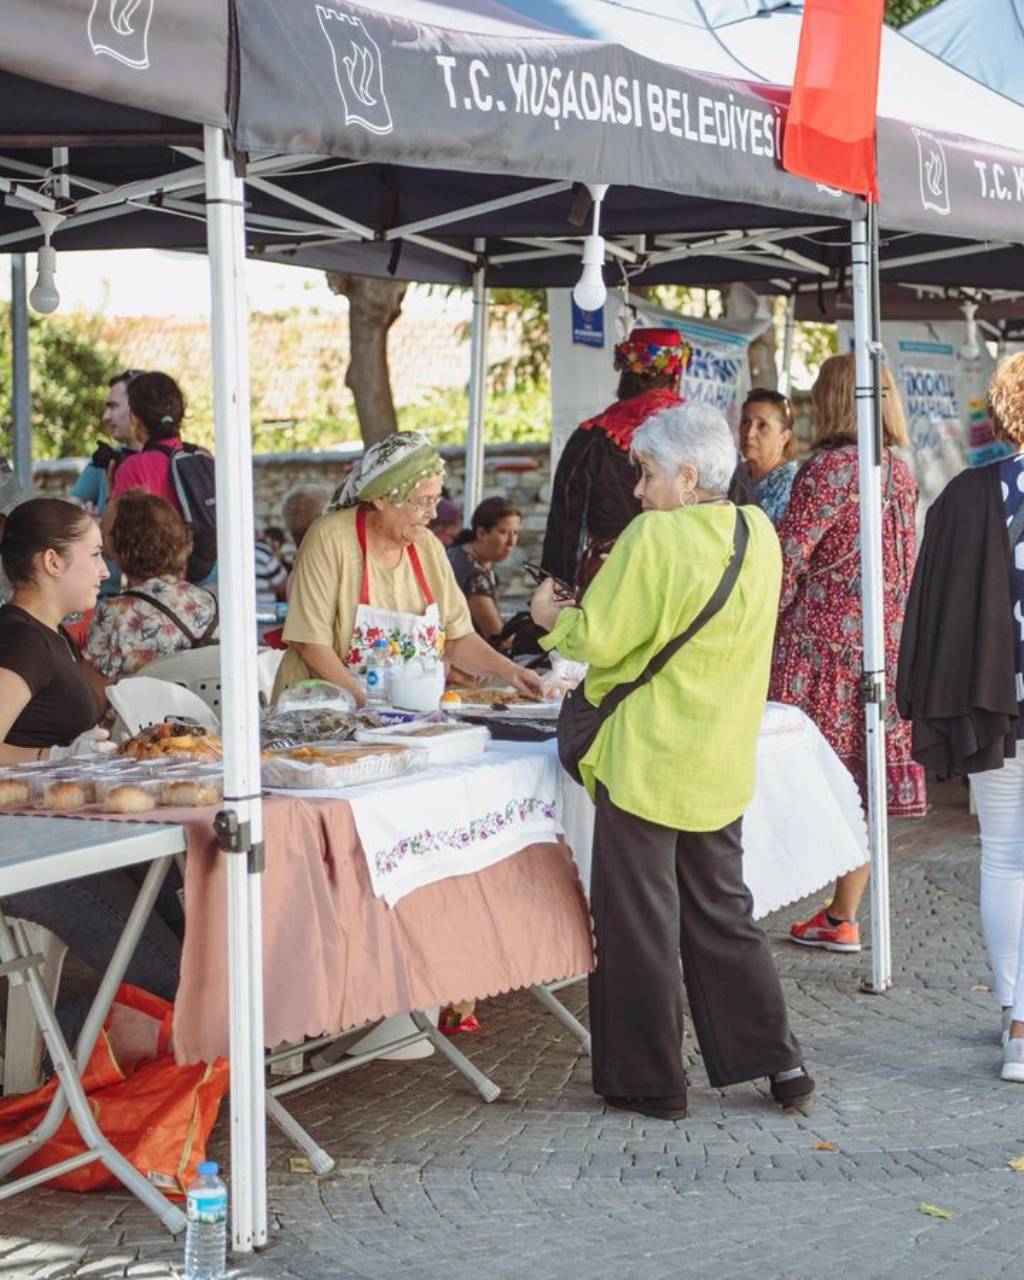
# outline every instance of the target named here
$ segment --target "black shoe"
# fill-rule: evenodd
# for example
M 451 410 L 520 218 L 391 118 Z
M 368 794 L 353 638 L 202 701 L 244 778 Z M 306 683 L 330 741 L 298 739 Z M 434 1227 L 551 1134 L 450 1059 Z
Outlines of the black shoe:
M 609 1107 L 631 1111 L 653 1118 L 671 1121 L 686 1119 L 688 1113 L 687 1102 L 687 1095 L 685 1094 L 653 1097 L 604 1096 L 604 1101 Z
M 802 1065 L 800 1069 L 801 1074 L 784 1080 L 779 1080 L 775 1077 L 770 1077 L 770 1087 L 773 1098 L 785 1109 L 804 1111 L 810 1109 L 815 1089 L 815 1082 Z

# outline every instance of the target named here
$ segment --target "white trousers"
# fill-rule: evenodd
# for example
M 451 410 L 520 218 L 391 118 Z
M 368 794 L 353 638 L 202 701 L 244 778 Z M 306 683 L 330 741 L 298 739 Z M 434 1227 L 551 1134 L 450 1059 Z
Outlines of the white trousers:
M 1016 758 L 1006 759 L 1003 768 L 969 776 L 980 825 L 982 850 L 980 908 L 983 933 L 994 978 L 996 999 L 1003 1008 L 1012 1006 L 1014 1019 L 1024 1021 L 1024 743 L 1018 742 Z

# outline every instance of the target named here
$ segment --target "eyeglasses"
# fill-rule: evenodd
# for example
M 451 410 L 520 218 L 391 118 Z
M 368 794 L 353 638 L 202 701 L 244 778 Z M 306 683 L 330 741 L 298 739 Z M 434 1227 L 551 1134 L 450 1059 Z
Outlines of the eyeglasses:
M 442 499 L 441 495 L 407 499 L 405 505 L 421 513 L 435 512 L 439 504 Z
M 119 383 L 128 383 L 145 371 L 139 369 L 127 369 L 117 375 L 109 381 L 108 385 L 111 387 Z

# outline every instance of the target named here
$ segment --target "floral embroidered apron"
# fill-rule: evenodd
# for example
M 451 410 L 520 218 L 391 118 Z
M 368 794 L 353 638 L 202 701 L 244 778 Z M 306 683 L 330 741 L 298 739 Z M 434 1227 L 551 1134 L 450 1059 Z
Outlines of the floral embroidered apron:
M 369 586 L 370 575 L 366 536 L 366 512 L 361 506 L 356 515 L 357 536 L 363 561 L 360 601 L 356 611 L 350 646 L 345 658 L 346 665 L 353 671 L 363 671 L 373 648 L 380 639 L 388 640 L 392 656 L 405 660 L 415 657 L 442 659 L 445 635 L 439 612 L 428 583 L 415 544 L 410 544 L 406 551 L 417 583 L 423 596 L 425 611 L 421 614 L 377 608 L 371 604 Z

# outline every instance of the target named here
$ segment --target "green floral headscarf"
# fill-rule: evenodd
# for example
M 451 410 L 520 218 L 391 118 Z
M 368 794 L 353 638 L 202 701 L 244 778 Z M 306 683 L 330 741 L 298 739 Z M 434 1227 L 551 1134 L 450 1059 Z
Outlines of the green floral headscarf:
M 329 512 L 378 499 L 385 499 L 401 507 L 423 477 L 443 474 L 444 461 L 426 437 L 420 433 L 393 433 L 368 449 L 336 492 L 328 507 Z

